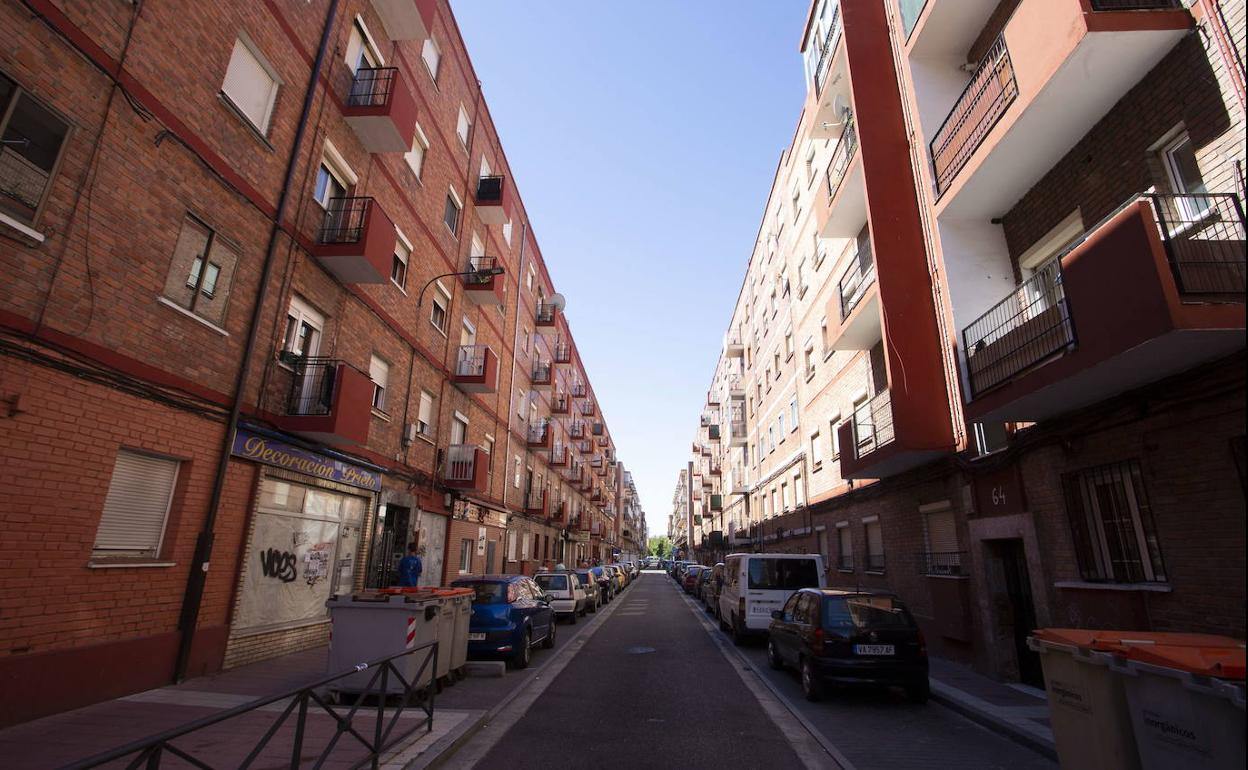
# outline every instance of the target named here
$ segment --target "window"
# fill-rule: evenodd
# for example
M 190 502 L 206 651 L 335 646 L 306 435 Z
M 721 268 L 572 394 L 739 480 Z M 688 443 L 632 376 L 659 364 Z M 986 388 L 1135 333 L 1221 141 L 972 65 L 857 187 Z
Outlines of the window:
M 234 44 L 221 91 L 228 102 L 261 134 L 267 133 L 280 81 L 275 72 L 260 55 L 249 39 L 240 36 Z
M 798 414 L 798 402 L 796 396 L 791 398 L 790 407 L 790 418 L 792 425 L 791 430 L 797 430 L 799 425 Z
M 405 291 L 405 287 L 409 261 L 412 250 L 412 245 L 401 232 L 396 230 L 396 243 L 394 252 L 392 257 L 391 280 L 399 289 Z
M 791 504 L 789 486 L 787 482 L 782 482 L 780 486 L 782 510 L 787 511 L 791 508 Z
M 1121 583 L 1166 582 L 1166 574 L 1139 463 L 1132 461 L 1106 465 L 1062 476 L 1068 514 L 1070 518 L 1078 564 L 1083 580 Z
M 434 285 L 435 291 L 432 301 L 431 313 L 430 320 L 432 324 L 439 332 L 446 334 L 447 330 L 448 317 L 448 309 L 451 296 L 450 294 L 439 281 Z
M 346 197 L 353 186 L 358 183 L 358 177 L 334 145 L 327 140 L 324 145 L 321 162 L 318 168 L 314 189 L 314 198 L 323 209 L 328 209 L 330 200 L 334 198 Z
M 838 554 L 838 569 L 851 572 L 854 568 L 853 559 L 852 536 L 851 530 L 848 522 L 837 523 Z
M 816 172 L 815 167 L 816 146 L 811 141 L 808 145 L 805 156 L 805 167 L 806 179 L 808 184 L 814 180 Z
M 440 48 L 432 36 L 425 40 L 422 49 L 421 57 L 430 75 L 436 83 L 438 77 L 441 54 Z
M 238 260 L 238 253 L 235 247 L 217 236 L 215 232 L 193 217 L 188 216 L 183 220 L 181 232 L 176 243 L 163 295 L 178 306 L 217 325 L 223 324 L 232 276 Z
M 471 121 L 467 113 L 462 104 L 461 104 L 458 111 L 456 129 L 456 134 L 462 146 L 467 149 L 469 144 L 471 127 Z
M 1191 196 L 1202 196 L 1208 192 L 1196 158 L 1194 148 L 1187 133 L 1184 132 L 1162 148 L 1164 166 L 1174 193 Z M 1201 219 L 1211 205 L 1206 197 L 1184 197 L 1179 199 L 1179 204 L 1183 213 L 1189 221 Z
M 483 445 L 483 449 L 486 454 L 488 483 L 487 488 L 492 488 L 493 474 L 493 460 L 495 444 L 495 438 L 491 435 L 487 434 Z
M 460 216 L 462 205 L 452 189 L 447 196 L 444 211 L 444 223 L 453 235 L 457 235 Z
M 778 379 L 781 377 L 782 370 L 781 369 L 781 357 L 779 352 L 775 352 L 773 355 L 773 362 L 774 366 L 775 378 Z
M 421 126 L 417 123 L 411 148 L 403 157 L 419 181 L 421 177 L 425 158 L 430 146 L 427 138 Z
M 472 565 L 474 545 L 473 539 L 461 538 L 460 557 L 460 566 L 458 570 L 458 574 L 470 574 L 472 571 Z
M 802 476 L 800 471 L 793 474 L 793 479 L 794 499 L 795 507 L 801 507 L 805 503 L 804 490 L 804 486 Z
M 928 575 L 961 575 L 961 554 L 958 542 L 954 513 L 950 503 L 944 502 L 920 506 L 925 528 L 926 546 L 925 570 Z
M 807 380 L 814 376 L 816 363 L 814 355 L 814 350 L 813 343 L 809 343 L 804 351 L 804 363 Z
M 793 335 L 791 331 L 787 331 L 784 337 L 784 352 L 786 360 L 790 359 L 794 353 Z
M 509 247 L 511 245 L 513 225 L 511 219 L 502 225 L 502 235 L 504 240 Z
M 769 447 L 768 451 L 774 451 L 776 445 L 775 434 L 775 430 L 774 426 L 768 426 L 768 439 Z
M 313 357 L 319 353 L 319 342 L 324 328 L 325 320 L 322 315 L 297 296 L 292 296 L 288 312 L 282 347 L 282 351 L 304 357 Z
M 506 558 L 507 562 L 516 562 L 517 546 L 517 533 L 514 531 L 508 531 L 507 535 Z
M 0 216 L 7 215 L 32 226 L 36 221 L 48 194 L 69 133 L 69 125 L 43 106 L 9 79 L 0 74 Z
M 426 391 L 422 390 L 420 394 L 417 421 L 417 433 L 422 436 L 427 437 L 432 437 L 434 433 L 434 399 L 433 395 Z
M 830 352 L 828 337 L 828 322 L 826 316 L 825 316 L 820 319 L 821 350 L 825 358 L 827 357 Z
M 117 456 L 93 546 L 93 556 L 158 557 L 162 543 L 168 514 L 179 470 L 179 461 L 128 450 L 120 449 Z
M 357 15 L 353 22 L 346 51 L 345 62 L 354 74 L 361 68 L 376 68 L 384 65 L 384 59 L 362 19 Z
M 810 436 L 811 458 L 812 470 L 817 471 L 822 467 L 823 459 L 823 449 L 820 440 L 820 433 L 817 431 Z
M 829 442 L 832 460 L 837 460 L 840 456 L 840 441 L 838 427 L 842 417 L 838 414 L 829 419 Z
M 982 456 L 1008 447 L 1009 435 L 1005 423 L 977 423 L 973 425 L 978 456 Z
M 518 456 L 514 456 L 513 473 L 513 487 L 519 489 L 521 484 L 522 476 L 522 459 Z
M 386 390 L 388 382 L 389 366 L 385 361 L 376 355 L 370 356 L 369 376 L 373 385 L 372 408 L 380 412 L 385 412 L 386 402 Z
M 796 224 L 801 212 L 800 201 L 800 188 L 799 183 L 795 182 L 792 189 L 791 196 L 791 208 L 793 216 L 793 222 Z
M 777 421 L 778 433 L 780 436 L 780 440 L 782 443 L 785 439 L 785 429 L 784 422 L 785 418 L 783 412 L 782 412 L 777 415 Z
M 882 532 L 878 517 L 871 517 L 863 520 L 864 529 L 867 546 L 867 556 L 866 571 L 871 572 L 883 572 L 885 568 L 885 558 L 882 537 Z
M 450 445 L 454 446 L 467 444 L 467 434 L 469 422 L 465 416 L 457 412 L 453 416 L 451 426 Z

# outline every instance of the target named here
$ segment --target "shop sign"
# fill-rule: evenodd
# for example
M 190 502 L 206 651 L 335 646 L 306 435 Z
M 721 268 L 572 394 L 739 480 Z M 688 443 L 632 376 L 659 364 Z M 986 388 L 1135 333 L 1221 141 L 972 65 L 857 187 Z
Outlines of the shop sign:
M 236 456 L 323 479 L 375 491 L 381 490 L 381 477 L 377 472 L 327 457 L 240 429 L 236 432 L 232 452 Z

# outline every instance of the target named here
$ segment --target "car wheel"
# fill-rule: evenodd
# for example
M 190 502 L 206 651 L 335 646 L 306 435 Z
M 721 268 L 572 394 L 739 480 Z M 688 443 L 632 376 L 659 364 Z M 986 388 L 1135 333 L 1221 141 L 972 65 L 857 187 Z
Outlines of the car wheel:
M 589 612 L 593 613 L 597 613 L 599 607 L 597 599 L 590 605 Z
M 909 701 L 916 704 L 926 704 L 930 697 L 930 683 L 925 678 L 921 683 L 917 683 L 907 686 L 905 689 L 906 696 Z
M 541 644 L 544 649 L 552 649 L 555 647 L 556 639 L 556 624 L 552 621 L 549 626 L 548 634 Z
M 741 621 L 734 615 L 733 615 L 731 627 L 731 632 L 733 644 L 736 646 L 743 646 L 746 639 L 745 634 L 741 626 Z
M 800 671 L 802 693 L 806 700 L 813 702 L 818 701 L 821 696 L 821 690 L 820 683 L 816 675 L 813 665 L 809 659 L 802 659 Z
M 522 669 L 527 668 L 531 660 L 532 630 L 526 630 L 523 639 L 521 647 L 512 658 L 512 664 L 515 669 Z
M 767 650 L 767 658 L 770 667 L 775 670 L 782 670 L 784 666 L 781 658 L 775 645 L 774 640 L 769 640 Z
M 569 616 L 569 622 L 574 625 L 577 623 L 577 619 L 578 615 L 574 608 L 574 610 Z

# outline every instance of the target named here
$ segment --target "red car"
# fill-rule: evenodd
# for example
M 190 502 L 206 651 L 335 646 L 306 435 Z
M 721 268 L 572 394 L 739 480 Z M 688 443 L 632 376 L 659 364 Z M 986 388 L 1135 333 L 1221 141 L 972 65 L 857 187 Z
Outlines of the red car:
M 693 594 L 698 583 L 699 574 L 705 567 L 697 565 L 692 565 L 686 569 L 682 582 L 683 589 L 686 593 Z

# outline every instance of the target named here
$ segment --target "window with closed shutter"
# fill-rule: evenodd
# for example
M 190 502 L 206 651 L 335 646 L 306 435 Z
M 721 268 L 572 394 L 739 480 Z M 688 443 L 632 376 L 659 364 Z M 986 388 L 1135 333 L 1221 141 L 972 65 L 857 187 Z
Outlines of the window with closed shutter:
M 122 449 L 118 453 L 93 547 L 93 555 L 155 557 L 159 554 L 179 466 L 178 461 Z
M 878 519 L 864 520 L 867 548 L 867 561 L 866 570 L 876 572 L 883 572 L 885 567 L 885 559 L 881 526 Z
M 946 574 L 953 575 L 960 574 L 960 553 L 953 510 L 946 510 L 925 513 L 927 543 L 926 566 L 928 574 Z
M 233 106 L 263 134 L 267 131 L 278 87 L 278 82 L 271 69 L 247 42 L 240 37 L 235 42 L 221 90 Z

